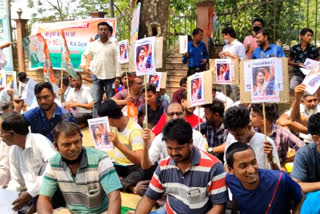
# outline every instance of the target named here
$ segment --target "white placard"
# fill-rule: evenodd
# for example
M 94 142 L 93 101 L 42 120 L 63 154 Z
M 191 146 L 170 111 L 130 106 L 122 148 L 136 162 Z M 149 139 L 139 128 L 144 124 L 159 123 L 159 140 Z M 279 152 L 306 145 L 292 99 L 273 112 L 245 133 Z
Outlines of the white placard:
M 246 61 L 244 64 L 244 69 L 245 91 L 251 92 L 251 99 L 253 103 L 274 102 L 279 102 L 280 98 L 280 91 L 283 90 L 282 67 L 282 63 L 280 59 L 276 58 L 269 58 L 265 59 L 262 59 Z
M 119 42 L 118 45 L 117 50 L 118 48 L 118 60 L 120 64 L 124 64 L 129 62 L 128 44 L 128 40 L 123 40 Z
M 306 92 L 307 92 L 312 95 L 316 93 L 316 92 L 320 86 L 320 63 L 317 63 L 317 64 L 309 73 L 305 78 L 303 82 L 306 86 Z
M 100 150 L 107 151 L 113 150 L 113 146 L 112 142 L 109 142 L 108 139 L 108 134 L 110 131 L 110 127 L 108 119 L 108 117 L 102 117 L 98 118 L 90 119 L 88 121 L 89 128 L 95 145 L 95 148 Z
M 216 59 L 215 61 L 216 77 L 215 75 L 216 80 L 216 84 L 232 84 L 233 80 L 235 79 L 234 68 L 234 62 L 230 59 Z
M 13 211 L 12 208 L 12 202 L 16 200 L 18 197 L 19 193 L 17 192 L 10 191 L 5 189 L 0 189 L 0 213 L 3 214 L 17 214 L 18 212 Z
M 188 35 L 180 35 L 179 37 L 180 53 L 181 54 L 187 53 L 188 51 Z
M 191 107 L 205 104 L 204 90 L 203 86 L 204 86 L 203 72 L 199 73 L 197 73 L 190 76 L 190 88 L 188 92 L 190 96 L 190 101 Z
M 149 37 L 147 38 L 141 39 L 136 41 L 135 44 L 135 58 L 134 56 L 135 64 L 135 68 L 137 76 L 140 76 L 150 74 L 155 72 L 155 60 L 154 53 L 155 37 Z
M 27 106 L 33 105 L 32 104 L 35 96 L 34 92 L 34 88 L 36 84 L 36 82 L 31 78 L 33 77 L 30 77 L 26 85 L 26 86 L 25 90 L 21 93 L 21 99 L 23 99 Z

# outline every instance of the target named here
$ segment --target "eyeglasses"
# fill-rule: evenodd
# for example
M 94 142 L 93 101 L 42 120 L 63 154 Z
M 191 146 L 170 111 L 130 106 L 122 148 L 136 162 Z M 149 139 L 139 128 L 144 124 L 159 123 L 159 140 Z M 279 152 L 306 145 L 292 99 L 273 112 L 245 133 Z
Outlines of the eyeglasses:
M 168 112 L 167 115 L 171 117 L 173 117 L 175 115 L 179 116 L 183 115 L 184 112 Z

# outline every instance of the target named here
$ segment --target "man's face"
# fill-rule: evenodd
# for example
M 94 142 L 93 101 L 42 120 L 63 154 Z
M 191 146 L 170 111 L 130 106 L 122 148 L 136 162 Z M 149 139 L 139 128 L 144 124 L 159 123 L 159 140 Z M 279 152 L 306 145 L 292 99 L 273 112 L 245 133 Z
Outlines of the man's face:
M 58 138 L 58 139 L 56 143 L 57 148 L 59 151 L 62 157 L 68 160 L 73 160 L 77 159 L 80 154 L 82 150 L 82 139 L 79 133 L 71 137 L 69 136 L 65 136 L 65 134 L 63 133 L 61 133 Z
M 264 123 L 263 122 L 263 117 L 258 113 L 251 110 L 250 117 L 251 125 L 254 127 L 263 127 Z
M 186 90 L 187 90 L 187 85 L 188 84 L 184 83 L 181 85 L 181 89 Z
M 108 39 L 110 34 L 108 26 L 104 25 L 100 25 L 98 28 L 98 33 L 100 37 L 100 39 Z
M 44 111 L 48 111 L 54 104 L 55 94 L 50 92 L 50 90 L 46 88 L 45 88 L 38 94 L 36 94 L 37 102 L 40 108 Z
M 234 137 L 238 142 L 245 143 L 249 143 L 250 139 L 249 140 L 250 136 L 251 125 L 248 125 L 248 127 L 235 129 L 236 130 L 229 130 L 229 131 Z
M 147 91 L 147 104 L 149 105 L 158 103 L 157 102 L 157 95 L 155 94 L 151 91 Z
M 252 26 L 252 29 L 257 26 L 258 27 L 263 28 L 263 26 L 261 22 L 259 21 L 255 21 Z
M 307 110 L 315 110 L 317 106 L 318 102 L 318 100 L 317 96 L 306 96 L 303 100 L 303 102 Z
M 233 167 L 229 167 L 229 172 L 234 175 L 239 179 L 242 184 L 251 185 L 256 184 L 258 181 L 259 183 L 258 165 L 256 160 L 255 155 L 252 149 L 247 149 L 247 150 L 239 152 L 234 153 L 233 156 L 234 160 Z
M 141 90 L 143 86 L 143 82 L 141 78 L 137 77 L 134 79 L 133 88 L 133 90 L 136 92 L 140 92 L 140 90 Z
M 257 82 L 261 84 L 263 84 L 265 80 L 265 77 L 263 73 L 262 72 L 258 72 L 256 79 Z
M 72 77 L 69 77 L 69 85 L 72 89 L 73 88 L 75 87 L 74 82 L 71 81 Z
M 309 44 L 312 40 L 313 34 L 311 32 L 307 32 L 306 34 L 301 36 L 301 40 L 302 40 Z
M 144 60 L 146 56 L 146 53 L 142 48 L 139 53 L 139 60 L 142 61 Z
M 181 106 L 177 104 L 178 105 L 169 105 L 167 109 L 166 116 L 167 121 L 169 121 L 173 119 L 184 119 L 185 117 L 184 111 L 183 110 Z
M 79 76 L 78 79 L 78 80 L 74 78 L 71 78 L 69 82 L 70 83 L 71 81 L 71 83 L 76 89 L 80 89 L 82 84 L 82 80 Z
M 208 108 L 205 108 L 204 110 L 205 116 L 204 114 L 206 121 L 206 123 L 212 125 L 214 125 L 215 117 L 213 112 L 210 112 L 212 111 Z
M 198 41 L 202 41 L 203 39 L 203 32 L 200 31 L 198 34 L 194 35 L 194 39 Z
M 166 140 L 166 143 L 168 154 L 174 161 L 177 164 L 183 162 L 184 162 L 190 159 L 192 148 L 192 142 L 184 143 L 186 144 L 181 145 L 175 140 Z
M 230 35 L 228 34 L 222 34 L 223 39 L 226 41 L 226 40 L 230 41 Z
M 265 44 L 267 40 L 267 36 L 265 36 L 261 33 L 260 33 L 256 35 L 257 43 L 258 46 L 263 47 Z

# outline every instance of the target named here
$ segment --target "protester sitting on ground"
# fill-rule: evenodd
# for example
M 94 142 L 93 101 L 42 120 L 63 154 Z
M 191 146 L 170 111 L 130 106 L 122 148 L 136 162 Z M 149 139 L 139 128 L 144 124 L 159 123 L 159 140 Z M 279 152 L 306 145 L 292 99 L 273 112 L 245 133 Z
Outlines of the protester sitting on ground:
M 123 87 L 122 90 L 129 88 L 128 87 L 128 78 L 130 74 L 126 72 L 123 72 L 121 76 L 120 82 Z
M 141 167 L 145 170 L 150 168 L 151 166 L 156 164 L 158 160 L 161 160 L 166 158 L 169 156 L 167 150 L 165 142 L 163 138 L 163 134 L 161 133 L 158 135 L 151 141 L 150 129 L 144 129 L 144 154 L 142 158 Z M 185 120 L 185 114 L 180 114 L 183 113 L 183 106 L 178 103 L 173 103 L 168 106 L 166 114 L 166 119 L 167 123 L 172 120 L 181 119 Z M 206 142 L 200 132 L 194 129 L 192 131 L 192 140 L 194 146 L 201 150 L 206 151 Z
M 115 94 L 119 92 L 124 89 L 124 88 L 120 81 L 120 78 L 116 78 L 112 87 L 113 87 L 114 93 Z
M 166 93 L 166 89 L 164 88 L 160 88 L 160 91 L 157 93 L 161 100 L 166 100 L 168 103 L 169 105 L 171 102 L 169 95 Z
M 201 134 L 205 136 L 207 140 L 209 148 L 208 151 L 209 152 L 213 154 L 222 161 L 223 161 L 223 155 L 225 147 L 224 143 L 225 143 L 228 134 L 228 130 L 224 128 L 223 119 L 224 121 L 224 103 L 218 99 L 214 99 L 212 103 L 210 104 L 204 105 L 205 118 L 205 122 L 201 123 L 200 125 L 200 130 Z M 195 131 L 199 129 L 199 125 L 193 129 L 195 129 Z
M 147 191 L 137 206 L 136 213 L 143 214 L 149 213 L 156 202 L 164 194 L 168 194 L 166 204 L 161 210 L 165 209 L 166 213 L 225 213 L 225 204 L 228 200 L 227 193 L 227 189 L 225 185 L 225 174 L 223 166 L 218 159 L 204 151 L 198 149 L 193 146 L 192 137 L 192 128 L 189 123 L 182 119 L 176 119 L 168 122 L 163 130 L 163 137 L 166 143 L 168 154 L 171 156 L 161 161 L 153 176 Z
M 229 132 L 226 142 L 225 151 L 227 150 L 229 146 L 236 142 L 245 143 L 251 146 L 254 151 L 256 155 L 259 168 L 266 169 L 273 169 L 277 170 L 280 169 L 280 163 L 279 158 L 276 147 L 273 140 L 263 134 L 254 131 L 250 123 L 250 111 L 245 107 L 241 105 L 230 107 L 225 113 L 224 118 L 224 126 Z M 224 154 L 224 160 L 226 158 Z
M 187 99 L 187 93 L 185 90 L 182 94 L 181 99 L 181 104 L 184 108 L 185 118 L 186 121 L 190 123 L 190 124 L 193 128 L 203 121 L 203 120 L 193 113 L 195 108 L 193 107 L 189 107 L 189 105 Z M 163 114 L 157 124 L 153 127 L 151 135 L 151 141 L 159 134 L 160 134 L 167 121 L 166 118 L 166 114 Z M 176 102 L 171 102 L 174 103 Z
M 303 194 L 299 185 L 294 181 L 285 172 L 258 168 L 258 164 L 256 159 L 254 150 L 249 145 L 241 143 L 233 143 L 227 150 L 226 155 L 227 167 L 229 172 L 226 177 L 226 182 L 232 194 L 233 201 L 240 210 L 240 214 L 267 213 L 281 214 L 300 213 L 301 206 L 303 202 Z
M 68 94 L 70 91 L 71 87 L 69 86 L 70 78 L 69 76 L 64 76 L 62 82 L 62 86 L 61 84 L 61 80 L 59 80 L 59 96 L 61 99 L 62 104 L 64 101 L 65 103 L 66 97 L 67 99 Z
M 92 111 L 94 103 L 91 90 L 89 87 L 82 85 L 82 81 L 81 74 L 77 73 L 78 80 L 71 76 L 70 83 L 71 81 L 74 86 L 74 88 L 70 89 L 70 92 L 69 92 L 64 104 L 64 108 L 71 112 L 76 118 L 78 122 L 80 128 L 83 128 L 87 126 L 87 120 L 91 118 L 92 118 Z
M 285 57 L 285 55 L 281 47 L 270 43 L 270 34 L 268 30 L 263 28 L 256 33 L 256 41 L 259 47 L 256 48 L 253 52 L 251 59 L 257 59 L 275 57 Z
M 251 28 L 252 30 L 252 35 L 249 35 L 244 38 L 243 45 L 245 46 L 246 50 L 246 59 L 251 59 L 251 56 L 254 50 L 254 49 L 258 47 L 257 42 L 256 35 L 258 31 L 264 27 L 264 20 L 260 18 L 257 18 L 253 19 Z
M 304 73 L 299 69 L 304 67 L 304 64 L 307 59 L 318 60 L 319 62 L 320 58 L 319 53 L 317 48 L 314 46 L 310 44 L 312 40 L 313 35 L 313 31 L 309 28 L 303 28 L 300 32 L 300 37 L 301 41 L 298 45 L 293 46 L 290 52 L 290 56 L 288 62 L 289 65 L 294 66 L 294 74 L 291 78 L 290 85 L 290 90 L 294 90 L 296 86 L 297 86 L 303 82 L 305 75 Z
M 37 206 L 37 214 L 44 214 L 53 213 L 53 208 L 51 204 L 55 202 L 51 199 L 59 187 L 66 202 L 68 209 L 73 213 L 111 213 L 119 214 L 121 205 L 120 189 L 121 185 L 119 178 L 115 170 L 111 160 L 106 153 L 92 148 L 82 147 L 82 135 L 80 130 L 74 123 L 68 122 L 61 122 L 53 129 L 54 144 L 59 152 L 57 155 L 50 159 L 49 163 L 46 169 Z
M 293 162 L 294 156 L 287 157 L 288 152 L 290 147 L 296 151 L 305 145 L 303 141 L 302 141 L 288 130 L 280 126 L 275 124 L 278 117 L 278 104 L 265 103 L 266 127 L 266 132 L 265 134 L 273 140 L 277 148 L 278 153 L 281 165 L 284 166 L 285 163 L 289 162 Z M 250 109 L 251 111 L 250 116 L 251 124 L 258 132 L 263 133 L 264 129 L 263 109 L 262 104 L 251 104 Z
M 147 99 L 146 101 L 148 105 L 147 109 L 148 115 L 148 123 L 153 127 L 157 124 L 160 119 L 160 118 L 166 111 L 169 104 L 166 100 L 161 100 L 157 95 L 156 88 L 153 84 L 149 84 L 146 86 L 147 94 Z M 141 105 L 139 108 L 138 115 L 138 121 L 141 126 L 143 126 L 143 124 L 145 116 L 145 105 Z M 145 88 L 143 88 L 143 93 L 145 93 Z
M 54 102 L 55 96 L 52 85 L 47 82 L 42 82 L 35 85 L 34 91 L 39 107 L 34 108 L 25 113 L 23 116 L 31 128 L 31 133 L 39 133 L 47 137 L 51 141 L 53 141 L 52 131 L 56 124 L 62 121 L 71 121 L 77 124 L 76 120 L 71 113 L 64 109 L 60 107 Z M 22 107 L 15 105 L 15 111 L 19 113 Z
M 308 135 L 308 132 L 307 127 L 296 121 L 293 121 L 290 116 L 291 114 L 291 109 L 282 114 L 278 120 L 277 119 L 277 124 L 289 130 L 290 130 L 294 131 L 298 133 L 299 137 L 303 139 L 305 143 L 311 143 L 312 139 L 310 135 Z M 320 107 L 318 99 L 318 96 L 314 95 L 311 95 L 305 92 L 301 100 L 300 107 L 300 114 L 303 116 L 307 118 L 314 114 L 318 112 L 320 112 Z
M 128 94 L 128 89 L 125 89 L 119 92 L 111 98 L 118 104 L 118 105 L 123 106 L 127 105 L 129 101 L 130 102 L 132 103 L 137 107 L 135 108 L 139 108 L 144 102 L 143 97 L 141 94 L 141 90 L 143 86 L 143 81 L 142 77 L 135 76 L 133 73 L 132 75 L 128 76 L 129 80 L 129 92 Z
M 172 103 L 175 102 L 181 103 L 182 95 L 183 91 L 186 91 L 187 89 L 187 77 L 186 79 L 185 77 L 181 79 L 179 84 L 180 86 L 180 88 L 176 91 L 173 93 L 172 98 Z
M 292 125 L 288 127 L 292 127 L 296 129 L 295 130 L 299 132 L 299 136 L 303 139 L 305 143 L 309 143 L 313 142 L 312 137 L 309 133 L 308 135 L 307 124 L 308 118 L 312 115 L 319 112 L 320 109 L 318 103 L 318 99 L 317 95 L 311 95 L 306 92 L 305 93 L 306 86 L 303 84 L 299 85 L 295 88 L 295 98 L 292 104 L 291 111 L 287 112 L 287 114 L 290 114 L 290 117 L 292 121 L 287 125 Z M 304 106 L 300 106 L 301 100 L 303 100 L 303 102 Z
M 320 187 L 320 157 L 319 159 L 320 153 L 320 112 L 311 116 L 308 121 L 308 130 L 312 136 L 313 142 L 298 150 L 295 157 L 293 169 L 291 175 L 296 182 L 301 186 L 303 192 L 306 193 L 306 198 L 302 208 L 305 212 L 300 213 L 319 213 L 320 211 L 319 201 Z
M 143 153 L 143 131 L 139 124 L 134 121 L 133 119 L 123 115 L 121 111 L 121 107 L 115 103 L 116 102 L 111 99 L 105 101 L 99 106 L 98 112 L 99 116 L 107 116 L 112 130 L 108 134 L 108 140 L 113 143 L 114 149 L 114 153 L 112 159 L 115 165 L 115 168 L 119 176 L 123 178 L 121 181 L 124 191 L 130 191 L 134 192 L 134 187 L 139 181 L 148 179 L 147 173 L 143 172 L 140 166 L 141 161 Z M 149 178 L 151 178 L 151 174 Z
M 3 116 L 3 119 L 0 127 L 2 140 L 10 147 L 9 159 L 10 179 L 7 189 L 14 191 L 20 192 L 19 196 L 13 203 L 13 211 L 19 211 L 26 205 L 31 202 L 32 205 L 28 208 L 26 213 L 34 213 L 36 210 L 36 201 L 39 194 L 43 176 L 41 172 L 43 172 L 48 161 L 52 157 L 57 153 L 50 141 L 44 135 L 33 133 L 29 133 L 28 125 L 24 118 L 18 112 L 12 112 Z

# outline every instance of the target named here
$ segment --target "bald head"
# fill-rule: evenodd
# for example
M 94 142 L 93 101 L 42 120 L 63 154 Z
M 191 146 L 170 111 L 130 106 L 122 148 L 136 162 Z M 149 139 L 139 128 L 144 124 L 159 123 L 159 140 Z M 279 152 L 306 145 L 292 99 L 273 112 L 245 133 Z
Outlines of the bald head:
M 185 117 L 184 109 L 183 107 L 180 103 L 174 102 L 175 103 L 171 103 L 167 108 L 166 117 L 168 122 L 169 121 L 172 119 L 179 119 L 177 118 L 184 119 Z

